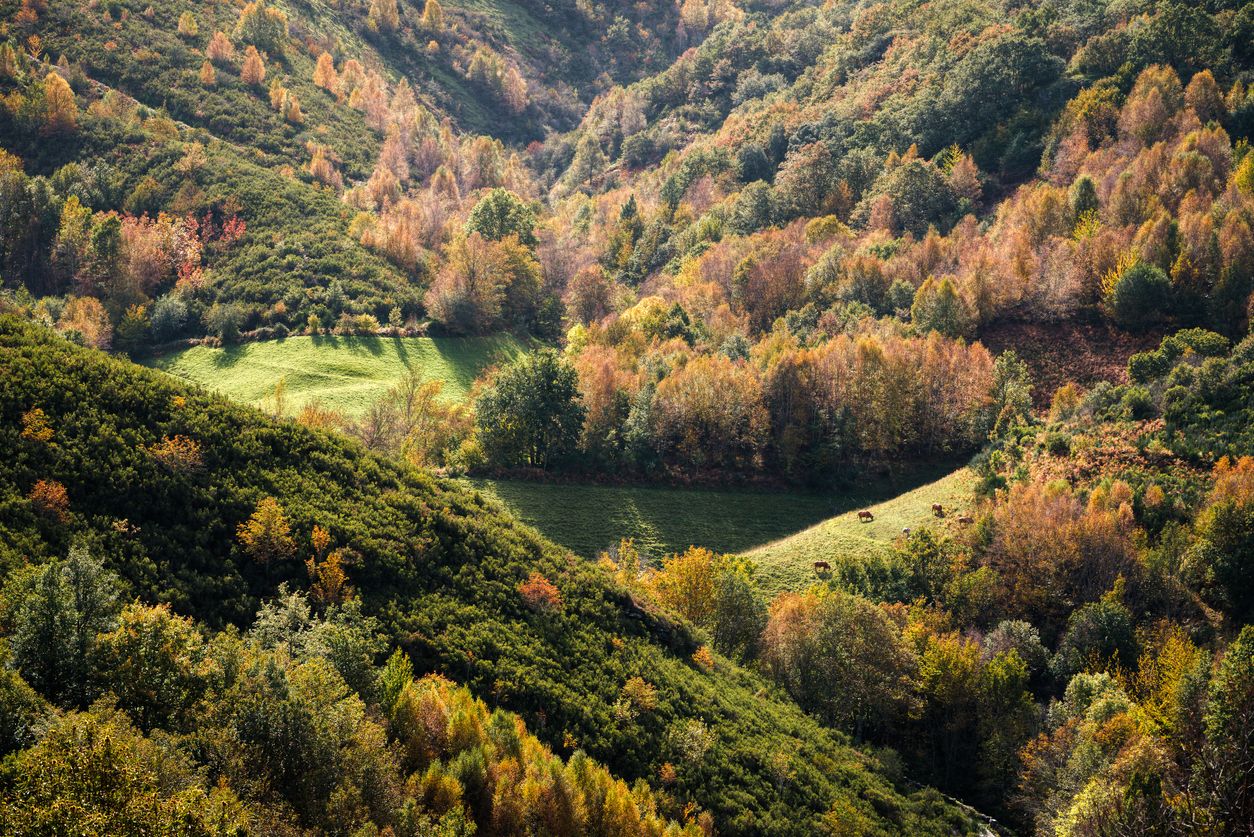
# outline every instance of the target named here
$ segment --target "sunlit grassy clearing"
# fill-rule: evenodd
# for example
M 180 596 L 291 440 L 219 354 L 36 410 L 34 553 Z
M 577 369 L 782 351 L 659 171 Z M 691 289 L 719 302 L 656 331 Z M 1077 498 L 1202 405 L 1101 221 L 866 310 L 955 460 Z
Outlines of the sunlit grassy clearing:
M 227 348 L 195 347 L 149 361 L 151 365 L 225 395 L 237 401 L 261 407 L 272 407 L 275 387 L 282 379 L 288 409 L 294 411 L 313 401 L 351 416 L 360 414 L 411 369 L 419 369 L 424 378 L 444 381 L 444 398 L 451 400 L 465 399 L 475 378 L 489 366 L 518 354 L 523 348 L 515 338 L 507 336 L 456 338 L 299 337 L 248 343 Z
M 771 592 L 787 589 L 803 589 L 815 580 L 814 561 L 826 561 L 834 567 L 840 563 L 861 561 L 888 550 L 892 542 L 902 535 L 903 528 L 934 527 L 940 529 L 957 526 L 957 518 L 970 509 L 975 476 L 968 468 L 961 468 L 940 478 L 879 503 L 851 509 L 804 530 L 754 549 L 748 553 L 758 567 L 758 576 L 764 588 Z M 875 518 L 870 522 L 860 522 L 857 513 L 862 507 L 870 510 Z M 943 519 L 932 514 L 932 503 L 941 503 L 946 513 Z

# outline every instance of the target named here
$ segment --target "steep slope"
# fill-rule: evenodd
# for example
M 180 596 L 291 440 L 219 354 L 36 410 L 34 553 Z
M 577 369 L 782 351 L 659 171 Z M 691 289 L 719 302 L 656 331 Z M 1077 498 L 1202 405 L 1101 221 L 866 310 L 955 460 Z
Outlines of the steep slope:
M 697 647 L 688 629 L 645 611 L 609 583 L 601 568 L 559 551 L 482 498 L 402 465 L 369 455 L 342 438 L 264 419 L 254 412 L 175 384 L 169 378 L 70 344 L 8 316 L 0 321 L 0 449 L 0 564 L 5 570 L 64 554 L 74 538 L 90 546 L 144 601 L 165 602 L 212 625 L 244 622 L 281 581 L 303 585 L 301 561 L 285 558 L 263 565 L 249 558 L 235 534 L 264 497 L 275 497 L 302 545 L 315 524 L 327 529 L 334 544 L 351 549 L 347 571 L 367 611 L 376 615 L 421 671 L 450 675 L 495 704 L 518 711 L 544 741 L 565 751 L 578 745 L 626 779 L 655 779 L 669 762 L 674 792 L 713 812 L 720 833 L 814 833 L 830 811 L 892 833 L 970 832 L 973 824 L 930 792 L 905 796 L 891 786 L 881 767 L 781 699 L 761 679 L 721 659 L 708 673 L 689 659 Z M 626 681 L 636 675 L 657 686 L 657 707 L 630 720 L 612 710 Z M 559 589 L 563 607 L 538 611 L 526 606 L 518 586 L 539 571 Z M 65 486 L 69 505 L 52 515 L 34 487 L 38 480 Z
M 542 138 L 545 127 L 570 128 L 597 90 L 608 81 L 629 82 L 648 72 L 662 70 L 688 43 L 675 33 L 676 11 L 670 3 L 537 3 L 502 0 L 446 4 L 437 18 L 427 20 L 423 2 L 353 2 L 338 0 L 263 0 L 263 5 L 285 15 L 293 41 L 261 46 L 281 70 L 300 80 L 294 88 L 319 125 L 332 121 L 332 132 L 347 131 L 336 150 L 349 157 L 367 152 L 366 136 L 332 112 L 333 97 L 319 97 L 311 80 L 315 60 L 327 50 L 339 61 L 350 57 L 394 80 L 405 76 L 427 106 L 454 119 L 460 130 L 520 141 Z M 246 102 L 241 85 L 227 84 L 206 92 L 196 78 L 207 46 L 215 31 L 235 36 L 242 3 L 190 3 L 180 0 L 102 3 L 85 9 L 73 0 L 28 4 L 8 0 L 0 5 L 0 17 L 13 18 L 22 37 L 38 36 L 47 54 L 81 66 L 88 76 L 120 89 L 150 106 L 167 108 L 173 117 L 250 145 L 259 122 L 278 132 L 282 121 L 266 114 L 264 105 Z M 292 144 L 290 132 L 257 144 L 270 154 Z M 503 77 L 513 72 L 522 80 L 521 101 L 513 103 Z M 183 14 L 192 14 L 196 31 L 179 30 Z M 31 8 L 35 15 L 18 16 L 19 8 Z

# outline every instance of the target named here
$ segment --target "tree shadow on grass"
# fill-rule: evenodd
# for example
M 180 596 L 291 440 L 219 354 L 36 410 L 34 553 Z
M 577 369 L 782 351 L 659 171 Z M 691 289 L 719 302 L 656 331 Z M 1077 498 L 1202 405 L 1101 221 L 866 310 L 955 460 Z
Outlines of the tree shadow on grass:
M 367 353 L 377 356 L 383 354 L 384 344 L 382 339 L 376 335 L 364 335 L 343 336 L 331 334 L 311 336 L 314 347 L 344 350 L 357 353 Z
M 241 344 L 233 344 L 222 348 L 211 356 L 211 361 L 216 368 L 222 369 L 231 368 L 244 358 L 245 354 L 245 346 Z

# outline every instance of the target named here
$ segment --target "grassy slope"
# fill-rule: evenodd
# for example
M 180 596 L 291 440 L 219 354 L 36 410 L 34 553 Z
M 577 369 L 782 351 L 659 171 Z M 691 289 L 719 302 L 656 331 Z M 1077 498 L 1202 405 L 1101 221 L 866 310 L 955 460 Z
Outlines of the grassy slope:
M 292 337 L 282 340 L 255 342 L 223 349 L 198 346 L 153 360 L 150 365 L 255 407 L 271 403 L 276 384 L 283 379 L 289 409 L 295 411 L 311 402 L 352 415 L 359 415 L 410 369 L 420 369 L 425 379 L 437 379 L 445 382 L 444 396 L 449 399 L 465 399 L 475 378 L 487 367 L 521 352 L 520 342 L 507 334 L 481 338 Z
M 556 542 L 588 557 L 630 536 L 644 552 L 655 557 L 696 545 L 727 553 L 743 552 L 781 539 L 840 514 L 920 492 L 952 470 L 953 464 L 920 465 L 891 476 L 862 479 L 854 485 L 826 493 L 756 489 L 713 489 L 690 487 L 544 484 L 520 481 L 477 481 L 475 486 L 505 503 L 514 513 Z
M 760 547 L 748 553 L 757 565 L 761 584 L 770 593 L 788 589 L 803 589 L 815 580 L 814 561 L 825 561 L 834 566 L 840 563 L 853 562 L 886 550 L 891 542 L 901 534 L 903 527 L 937 526 L 944 527 L 957 526 L 956 520 L 970 505 L 974 475 L 967 468 L 961 468 L 941 478 L 878 504 L 868 506 L 876 518 L 870 523 L 859 522 L 856 508 L 786 538 Z M 931 504 L 940 502 L 947 511 L 945 519 L 937 519 L 931 512 Z
M 831 514 L 833 499 L 824 495 L 759 491 L 732 491 L 692 488 L 543 484 L 515 481 L 481 481 L 475 485 L 506 503 L 517 515 L 555 541 L 588 558 L 626 538 L 633 538 L 643 551 L 654 556 L 682 550 L 691 545 L 702 545 L 720 552 L 739 552 L 809 526 Z
M 714 811 L 722 834 L 810 834 L 819 831 L 819 818 L 834 806 L 850 807 L 895 833 L 969 833 L 974 825 L 931 792 L 906 797 L 895 790 L 873 760 L 855 751 L 782 698 L 757 676 L 721 660 L 714 673 L 701 672 L 689 661 L 698 641 L 683 627 L 641 609 L 591 562 L 575 560 L 500 510 L 454 484 L 371 454 L 341 437 L 271 420 L 219 397 L 188 390 L 169 377 L 80 348 L 11 318 L 0 318 L 0 449 L 12 454 L 0 458 L 0 569 L 62 553 L 82 537 L 131 586 L 128 595 L 164 602 L 216 625 L 244 620 L 282 580 L 304 586 L 300 561 L 286 561 L 264 571 L 239 550 L 234 533 L 262 496 L 273 495 L 284 506 L 302 543 L 315 522 L 355 552 L 349 572 L 366 608 L 412 656 L 420 672 L 442 671 L 499 706 L 518 710 L 543 739 L 567 752 L 574 741 L 627 779 L 655 778 L 663 760 L 680 760 L 667 735 L 676 725 L 701 720 L 711 731 L 710 749 L 698 762 L 681 764 L 676 792 Z M 627 677 L 644 676 L 658 687 L 659 708 L 635 722 L 616 721 L 612 708 Z M 534 614 L 522 604 L 517 587 L 535 569 L 547 574 L 561 589 L 566 607 L 554 614 Z M 39 516 L 26 497 L 36 479 L 58 480 L 68 488 L 71 515 L 64 523 Z M 164 467 L 150 451 L 173 434 L 196 440 L 203 448 L 203 468 Z M 38 406 L 55 433 L 48 443 L 21 438 L 22 414 Z M 779 782 L 781 764 L 791 778 Z

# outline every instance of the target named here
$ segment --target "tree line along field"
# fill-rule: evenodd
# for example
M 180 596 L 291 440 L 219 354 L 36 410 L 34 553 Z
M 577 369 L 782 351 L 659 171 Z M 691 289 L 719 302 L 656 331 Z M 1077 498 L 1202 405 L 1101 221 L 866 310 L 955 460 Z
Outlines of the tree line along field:
M 275 389 L 281 380 L 287 408 L 295 412 L 312 403 L 355 418 L 412 369 L 420 369 L 425 379 L 443 381 L 442 397 L 449 401 L 465 401 L 474 380 L 489 366 L 514 357 L 524 349 L 519 341 L 508 334 L 483 337 L 389 338 L 384 337 L 304 336 L 248 343 L 224 348 L 197 346 L 148 361 L 150 365 L 246 404 L 273 408 Z

